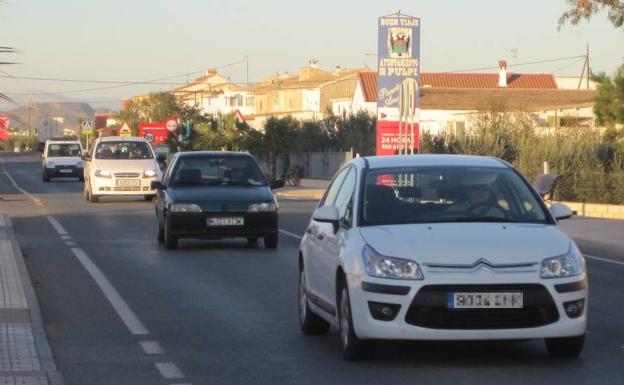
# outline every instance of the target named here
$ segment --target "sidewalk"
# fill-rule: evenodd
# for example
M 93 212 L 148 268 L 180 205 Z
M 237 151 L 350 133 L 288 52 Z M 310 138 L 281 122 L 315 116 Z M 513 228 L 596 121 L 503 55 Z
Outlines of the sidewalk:
M 298 187 L 294 187 L 288 186 L 275 190 L 275 193 L 278 199 L 305 200 L 320 200 L 323 196 L 325 189 L 319 188 Z
M 10 218 L 5 214 L 0 214 L 0 385 L 63 385 L 64 381 L 54 364 L 43 326 L 41 315 L 33 287 L 26 269 L 21 252 L 15 240 Z

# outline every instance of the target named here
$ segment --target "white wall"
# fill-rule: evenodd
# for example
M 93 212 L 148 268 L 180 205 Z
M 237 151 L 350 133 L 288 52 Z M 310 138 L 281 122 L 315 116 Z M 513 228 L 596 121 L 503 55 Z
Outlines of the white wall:
M 303 89 L 302 94 L 303 99 L 302 106 L 304 111 L 309 111 L 320 112 L 320 89 Z

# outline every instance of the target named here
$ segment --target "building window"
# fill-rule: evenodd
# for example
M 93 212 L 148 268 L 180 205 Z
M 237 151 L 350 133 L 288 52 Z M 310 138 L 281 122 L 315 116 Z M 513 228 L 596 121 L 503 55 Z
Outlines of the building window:
M 251 96 L 247 96 L 245 99 L 245 105 L 248 106 L 253 106 L 253 97 Z

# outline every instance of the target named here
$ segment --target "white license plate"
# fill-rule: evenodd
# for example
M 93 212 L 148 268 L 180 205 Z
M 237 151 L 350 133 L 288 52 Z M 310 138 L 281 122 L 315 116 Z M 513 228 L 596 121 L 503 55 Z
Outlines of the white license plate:
M 244 218 L 242 217 L 218 217 L 216 218 L 208 218 L 207 221 L 207 225 L 211 227 L 214 226 L 244 226 Z
M 63 173 L 72 173 L 72 170 L 70 169 L 62 169 L 58 172 Z
M 448 293 L 447 300 L 448 309 L 512 309 L 523 308 L 523 292 L 455 292 L 453 293 Z
M 136 179 L 120 179 L 116 180 L 116 186 L 123 187 L 139 187 L 140 185 L 140 180 Z

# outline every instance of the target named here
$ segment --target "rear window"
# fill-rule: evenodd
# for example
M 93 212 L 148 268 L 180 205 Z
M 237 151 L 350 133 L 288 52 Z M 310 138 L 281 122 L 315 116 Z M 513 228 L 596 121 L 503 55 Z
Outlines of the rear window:
M 466 167 L 423 167 L 413 168 L 389 169 L 369 172 L 366 178 L 362 219 L 364 224 L 434 223 L 439 222 L 496 222 L 547 223 L 548 219 L 538 199 L 526 184 L 513 170 L 504 168 Z
M 77 143 L 48 143 L 47 157 L 76 157 L 81 156 L 81 146 Z
M 147 143 L 143 142 L 125 141 L 117 141 L 113 142 L 100 142 L 96 150 L 94 155 L 96 159 L 153 159 L 153 154 Z

